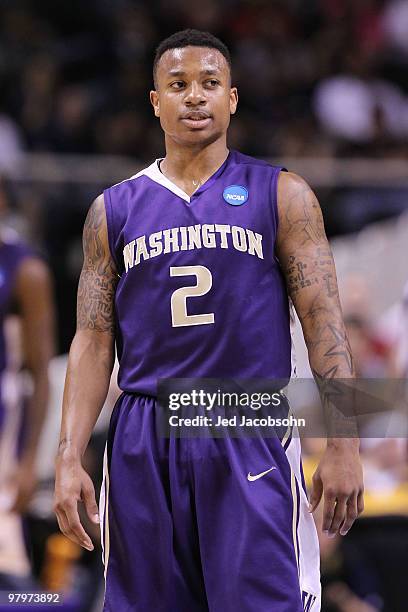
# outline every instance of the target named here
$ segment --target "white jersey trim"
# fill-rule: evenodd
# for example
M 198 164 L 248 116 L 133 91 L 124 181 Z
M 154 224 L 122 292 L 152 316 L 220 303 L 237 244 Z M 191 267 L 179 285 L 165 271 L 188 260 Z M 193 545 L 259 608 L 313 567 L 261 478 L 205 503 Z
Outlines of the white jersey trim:
M 151 164 L 134 175 L 112 186 L 114 187 L 128 181 L 136 179 L 142 176 L 146 176 L 152 180 L 156 183 L 162 186 L 170 191 L 188 203 L 191 201 L 190 196 L 186 193 L 169 179 L 161 172 L 159 168 L 159 164 L 163 158 L 158 158 Z
M 161 185 L 173 193 L 187 202 L 190 203 L 190 196 L 186 193 L 169 179 L 161 172 L 159 167 L 159 163 L 164 158 L 161 158 L 156 160 L 145 170 L 144 174 L 150 178 L 155 182 Z
M 321 604 L 320 561 L 319 545 L 316 528 L 313 517 L 308 510 L 309 503 L 302 485 L 302 478 L 300 469 L 301 461 L 301 445 L 298 431 L 292 433 L 292 438 L 285 452 L 291 471 L 291 484 L 293 499 L 293 512 L 292 521 L 294 550 L 298 566 L 300 587 L 305 611 L 310 612 L 319 612 Z
M 294 332 L 296 324 L 295 310 L 293 303 L 289 297 L 289 309 L 290 325 L 291 357 L 291 378 L 297 378 L 297 363 L 295 346 L 294 341 Z

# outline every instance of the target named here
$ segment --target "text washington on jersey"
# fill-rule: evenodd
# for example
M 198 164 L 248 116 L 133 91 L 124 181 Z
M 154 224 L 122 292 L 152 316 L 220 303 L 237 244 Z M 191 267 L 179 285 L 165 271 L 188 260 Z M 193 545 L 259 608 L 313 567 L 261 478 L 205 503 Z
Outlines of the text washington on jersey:
M 163 254 L 180 251 L 186 251 L 195 249 L 220 247 L 225 249 L 230 248 L 256 256 L 263 259 L 262 242 L 262 235 L 247 228 L 243 228 L 239 226 L 223 224 L 197 224 L 192 226 L 182 227 L 175 227 L 155 232 L 149 235 L 143 235 L 129 242 L 123 249 L 124 264 L 126 272 L 131 268 L 140 264 L 140 262 Z

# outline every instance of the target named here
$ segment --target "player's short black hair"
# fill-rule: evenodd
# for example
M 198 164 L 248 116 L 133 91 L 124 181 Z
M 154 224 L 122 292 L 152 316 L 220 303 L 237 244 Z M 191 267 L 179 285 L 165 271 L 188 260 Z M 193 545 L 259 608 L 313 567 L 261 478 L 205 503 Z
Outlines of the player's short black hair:
M 208 32 L 194 29 L 187 29 L 177 32 L 162 41 L 156 49 L 153 65 L 153 79 L 156 84 L 156 77 L 158 62 L 162 56 L 167 50 L 192 46 L 212 48 L 218 50 L 225 58 L 231 72 L 231 56 L 228 48 L 220 39 Z

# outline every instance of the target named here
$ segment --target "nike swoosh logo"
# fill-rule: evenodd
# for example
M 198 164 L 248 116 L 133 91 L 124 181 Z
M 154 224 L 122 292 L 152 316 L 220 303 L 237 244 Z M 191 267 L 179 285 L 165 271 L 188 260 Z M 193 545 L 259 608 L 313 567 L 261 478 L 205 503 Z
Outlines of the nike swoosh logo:
M 255 475 L 251 475 L 250 471 L 247 476 L 247 480 L 251 482 L 255 481 L 264 476 L 273 470 L 278 469 L 275 467 L 271 467 L 271 468 L 259 474 Z

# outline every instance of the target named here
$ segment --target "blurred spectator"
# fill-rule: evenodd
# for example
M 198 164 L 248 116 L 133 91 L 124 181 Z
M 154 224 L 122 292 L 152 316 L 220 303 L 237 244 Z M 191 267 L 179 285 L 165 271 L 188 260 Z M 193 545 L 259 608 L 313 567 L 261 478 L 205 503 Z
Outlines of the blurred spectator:
M 377 331 L 372 312 L 372 290 L 366 278 L 360 274 L 350 273 L 340 280 L 340 292 L 345 324 L 352 351 L 355 370 L 357 378 L 382 378 L 387 376 L 389 372 L 391 356 L 390 346 Z
M 380 378 L 386 376 L 388 372 L 389 354 L 386 346 L 375 337 L 374 332 L 364 317 L 360 315 L 346 315 L 344 320 L 352 351 L 357 378 Z
M 54 59 L 46 55 L 38 55 L 26 62 L 23 68 L 19 91 L 19 98 L 17 104 L 20 123 L 25 131 L 27 147 L 39 150 L 46 150 L 49 145 L 49 135 L 54 109 L 54 97 L 57 90 L 58 68 Z
M 247 154 L 259 155 L 306 154 L 330 155 L 346 141 L 376 144 L 390 152 L 400 152 L 408 129 L 406 80 L 403 76 L 407 66 L 407 3 L 402 0 L 367 0 L 356 2 L 345 0 L 315 0 L 309 3 L 260 0 L 232 0 L 196 2 L 153 0 L 149 3 L 136 3 L 125 0 L 114 3 L 89 1 L 86 14 L 79 10 L 79 1 L 59 3 L 58 10 L 47 0 L 38 5 L 25 0 L 4 4 L 0 7 L 0 80 L 7 90 L 3 103 L 9 133 L 17 118 L 23 130 L 22 140 L 29 150 L 117 153 L 147 158 L 152 156 L 152 148 L 141 140 L 156 126 L 147 98 L 151 83 L 151 63 L 155 45 L 172 31 L 188 27 L 210 30 L 225 39 L 232 51 L 234 82 L 240 89 L 240 111 L 233 121 Z M 367 155 L 378 155 L 370 146 L 363 151 Z M 390 75 L 384 79 L 385 64 Z
M 91 135 L 89 130 L 91 110 L 91 100 L 90 93 L 86 88 L 78 86 L 66 86 L 59 92 L 56 105 L 53 129 L 53 144 L 56 150 L 63 152 L 74 153 L 87 153 L 90 149 L 90 139 Z
M 316 90 L 314 101 L 316 113 L 324 129 L 338 138 L 357 143 L 372 143 L 376 141 L 404 141 L 408 135 L 408 97 L 397 86 L 377 77 L 373 56 L 367 55 L 361 47 L 346 52 L 344 71 L 337 75 L 329 77 L 321 81 Z
M 6 109 L 4 108 L 4 94 L 0 89 L 0 175 L 6 172 L 9 172 L 16 168 L 20 161 L 20 157 L 23 150 L 23 143 L 22 134 L 16 122 L 6 113 Z
M 394 493 L 396 493 L 401 485 L 405 486 L 408 475 L 407 452 L 406 436 L 408 432 L 406 423 L 401 418 L 399 430 L 401 438 L 385 438 L 387 419 L 382 417 L 379 423 L 374 421 L 371 424 L 363 433 L 362 444 L 362 450 L 364 457 L 365 486 L 368 493 L 380 497 L 385 495 L 389 497 Z M 379 434 L 384 433 L 384 438 L 372 437 Z M 408 513 L 408 506 L 405 512 Z
M 406 283 L 403 292 L 402 299 L 399 300 L 386 311 L 377 325 L 378 334 L 389 347 L 391 358 L 390 375 L 391 377 L 408 379 L 408 283 Z
M 405 0 L 392 0 L 386 3 L 384 8 L 383 25 L 387 41 L 391 46 L 400 51 L 408 58 L 408 2 Z

